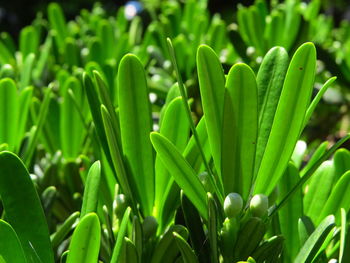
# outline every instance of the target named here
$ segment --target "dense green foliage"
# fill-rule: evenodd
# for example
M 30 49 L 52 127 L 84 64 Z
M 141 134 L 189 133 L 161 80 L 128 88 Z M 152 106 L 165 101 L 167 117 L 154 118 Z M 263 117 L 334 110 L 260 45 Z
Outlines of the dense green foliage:
M 210 17 L 204 1 L 189 0 L 184 3 L 168 1 L 146 6 L 153 21 L 144 25 L 139 15 L 127 20 L 123 6 L 114 17 L 108 17 L 98 4 L 92 11 L 82 10 L 75 20 L 67 22 L 59 5 L 54 3 L 48 6 L 47 19 L 39 17 L 21 31 L 18 46 L 8 34 L 1 34 L 0 45 L 0 215 L 0 262 L 66 262 L 70 263 L 111 262 L 251 262 L 327 262 L 335 258 L 341 263 L 350 261 L 349 213 L 350 209 L 350 152 L 341 146 L 349 139 L 346 115 L 349 77 L 346 50 L 334 50 L 334 45 L 348 45 L 344 31 L 349 30 L 346 22 L 339 28 L 332 28 L 332 19 L 320 14 L 320 0 L 314 0 L 307 4 L 294 0 L 268 5 L 262 0 L 249 7 L 238 6 L 235 23 L 228 25 L 217 15 Z M 328 100 L 343 105 L 336 126 L 328 125 L 327 131 L 340 131 L 324 143 L 308 129 L 310 122 L 321 126 L 322 114 L 330 117 L 333 113 Z

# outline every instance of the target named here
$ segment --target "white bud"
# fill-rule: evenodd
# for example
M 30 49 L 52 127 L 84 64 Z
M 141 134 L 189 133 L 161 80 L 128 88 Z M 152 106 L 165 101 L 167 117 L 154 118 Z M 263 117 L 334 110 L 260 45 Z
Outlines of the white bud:
M 253 196 L 250 202 L 250 211 L 252 212 L 253 216 L 260 217 L 264 216 L 267 212 L 268 208 L 268 198 L 266 195 L 262 194 L 258 194 Z
M 243 207 L 243 201 L 241 196 L 237 193 L 229 193 L 226 197 L 224 201 L 224 211 L 226 215 L 228 218 L 232 218 L 238 215 L 241 211 Z

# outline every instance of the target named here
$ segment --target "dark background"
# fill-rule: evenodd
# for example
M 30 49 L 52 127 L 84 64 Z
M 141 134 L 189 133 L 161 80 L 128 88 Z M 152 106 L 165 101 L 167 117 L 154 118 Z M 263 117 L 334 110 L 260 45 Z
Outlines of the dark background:
M 47 6 L 50 1 L 46 0 L 0 0 L 0 32 L 5 31 L 9 32 L 12 36 L 17 37 L 20 29 L 32 22 L 38 12 L 42 12 L 46 17 L 46 10 Z M 323 0 L 322 5 L 323 11 L 329 15 L 333 15 L 337 24 L 342 19 L 350 16 L 350 4 L 348 0 Z M 229 12 L 233 12 L 238 3 L 245 5 L 251 5 L 255 0 L 230 0 L 209 0 L 209 9 L 211 13 L 219 12 L 225 16 L 226 18 L 231 16 Z M 66 18 L 69 20 L 74 18 L 79 12 L 83 8 L 91 9 L 95 1 L 91 0 L 59 0 L 55 2 L 60 3 L 65 13 Z M 109 0 L 100 0 L 101 3 L 110 14 L 114 14 L 118 7 L 125 4 L 128 1 L 118 0 L 113 1 Z

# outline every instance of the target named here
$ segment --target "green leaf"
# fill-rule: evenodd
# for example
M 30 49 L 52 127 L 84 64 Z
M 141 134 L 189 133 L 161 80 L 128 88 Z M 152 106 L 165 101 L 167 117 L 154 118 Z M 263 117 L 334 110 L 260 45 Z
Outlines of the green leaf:
M 346 171 L 336 183 L 332 189 L 330 194 L 327 200 L 321 210 L 318 210 L 319 214 L 317 222 L 321 221 L 325 217 L 331 214 L 335 215 L 337 220 L 336 220 L 339 225 L 340 221 L 340 209 L 343 208 L 347 213 L 350 208 L 350 195 L 348 194 L 350 190 L 350 171 Z M 319 185 L 324 183 L 319 181 Z
M 152 122 L 150 105 L 149 100 L 145 73 L 142 64 L 136 56 L 129 54 L 124 56 L 120 63 L 118 71 L 118 99 L 120 123 L 121 136 L 123 152 L 128 165 L 127 169 L 131 174 L 136 185 L 138 199 L 145 214 L 146 215 L 151 215 L 154 201 L 154 162 L 152 146 L 149 137 L 149 133 L 152 129 Z
M 80 212 L 74 212 L 67 218 L 57 230 L 56 232 L 51 235 L 50 240 L 51 238 L 52 247 L 55 248 L 59 246 L 64 239 L 72 229 L 73 226 L 76 222 L 80 215 Z
M 33 66 L 35 59 L 35 55 L 32 53 L 30 53 L 26 58 L 23 65 L 21 72 L 20 79 L 20 90 L 22 90 L 27 87 L 30 83 L 32 78 L 32 72 Z
M 27 261 L 22 247 L 19 239 L 16 233 L 12 227 L 6 222 L 2 220 L 0 220 L 0 237 L 1 235 L 0 244 L 0 254 L 2 257 L 5 263 L 7 262 L 26 263 Z
M 332 161 L 325 161 L 319 168 L 315 173 L 311 179 L 308 185 L 308 189 L 303 199 L 304 207 L 304 213 L 312 219 L 314 223 L 318 224 L 318 220 L 321 211 L 325 204 L 331 191 L 334 180 L 334 169 Z M 319 186 L 322 185 L 322 187 Z
M 306 216 L 302 216 L 298 221 L 298 226 L 299 242 L 300 246 L 303 246 L 310 235 L 314 232 L 315 228 L 313 223 L 310 218 Z
M 100 161 L 97 161 L 93 163 L 93 164 L 90 168 L 87 177 L 84 191 L 82 207 L 81 212 L 81 218 L 83 218 L 86 214 L 94 212 L 97 212 L 97 206 L 99 194 L 99 190 L 101 175 L 101 166 Z
M 18 99 L 17 88 L 15 82 L 11 79 L 5 78 L 0 81 L 0 113 L 1 111 L 0 118 L 0 143 L 6 143 L 9 145 L 9 149 L 13 149 L 15 145 L 17 138 L 18 126 L 19 104 Z
M 125 237 L 124 238 L 123 245 L 121 254 L 119 262 L 122 263 L 138 263 L 139 261 L 137 251 L 135 246 L 129 238 Z
M 220 172 L 221 162 L 221 144 L 222 140 L 221 137 L 223 113 L 224 96 L 225 86 L 225 79 L 222 66 L 216 54 L 209 46 L 202 45 L 198 48 L 197 55 L 197 67 L 200 90 L 204 114 L 208 133 L 209 141 L 215 166 L 217 171 Z
M 82 89 L 80 82 L 74 77 L 69 77 L 64 83 L 64 92 L 62 104 L 60 106 L 60 139 L 62 150 L 63 156 L 68 159 L 70 158 L 73 159 L 77 157 L 81 151 L 83 142 L 85 137 L 85 132 L 84 125 L 81 120 L 81 118 L 72 98 L 69 94 L 69 90 L 71 90 L 77 94 L 81 93 Z
M 183 193 L 181 190 L 181 206 L 183 214 L 185 221 L 185 225 L 188 230 L 190 239 L 194 250 L 195 250 L 200 262 L 205 263 L 210 262 L 210 248 L 208 243 L 207 238 L 204 232 L 203 225 L 201 220 L 200 215 L 188 198 Z
M 112 125 L 112 121 L 107 109 L 104 105 L 101 105 L 101 110 L 103 123 L 107 140 L 109 151 L 111 154 L 112 163 L 116 172 L 116 175 L 119 183 L 124 192 L 132 202 L 136 203 L 137 199 L 135 200 L 133 193 L 133 189 L 131 189 L 132 185 L 130 182 L 130 178 L 126 172 L 126 170 L 124 166 L 124 162 L 122 156 L 117 140 L 115 132 Z
M 250 67 L 245 64 L 236 64 L 230 70 L 227 78 L 224 108 L 223 126 L 221 136 L 222 140 L 222 155 L 221 164 L 223 183 L 226 195 L 231 192 L 236 192 L 242 195 L 244 199 L 248 198 L 249 193 L 253 177 L 255 155 L 258 127 L 258 100 L 257 87 L 254 74 Z
M 217 244 L 218 238 L 218 228 L 217 230 L 218 220 L 217 209 L 215 201 L 213 197 L 210 193 L 207 193 L 208 207 L 208 221 L 207 225 L 208 229 L 208 236 L 210 244 L 211 256 L 211 262 L 213 263 L 217 263 L 219 262 L 218 251 L 218 242 Z
M 321 143 L 314 152 L 311 157 L 307 163 L 301 171 L 300 173 L 300 177 L 302 177 L 307 173 L 305 172 L 309 171 L 312 166 L 324 155 L 327 150 L 329 143 L 330 142 L 326 141 L 322 143 Z M 340 173 L 339 177 L 341 175 Z
M 198 210 L 203 218 L 207 220 L 207 214 L 206 193 L 200 181 L 195 172 L 189 164 L 184 158 L 176 147 L 166 138 L 162 135 L 156 132 L 152 132 L 150 137 L 153 145 L 156 151 L 163 163 L 166 163 L 174 179 Z
M 347 227 L 347 219 L 346 212 L 342 207 L 341 210 L 341 228 L 340 239 L 339 258 L 339 263 L 344 263 L 346 259 L 346 257 L 344 257 L 345 253 L 345 249 L 347 245 L 348 247 L 348 243 L 346 243 L 347 240 L 345 239 L 348 239 L 349 233 Z
M 256 180 L 254 193 L 261 193 L 270 194 L 276 185 L 286 167 L 294 149 L 303 127 L 303 123 L 306 110 L 309 104 L 311 93 L 313 86 L 316 64 L 316 53 L 315 46 L 311 43 L 305 43 L 295 52 L 288 69 L 281 94 L 272 126 L 271 131 L 261 163 Z
M 302 192 L 300 188 L 287 204 L 278 212 L 278 216 L 280 224 L 281 233 L 285 239 L 284 244 L 285 248 L 285 252 L 284 256 L 291 262 L 297 254 L 300 248 L 298 235 L 296 234 L 298 231 L 298 220 L 303 214 Z M 298 170 L 293 163 L 290 162 L 278 186 L 279 188 L 279 196 L 283 197 L 287 195 L 290 190 L 294 187 L 300 178 L 299 175 Z
M 0 194 L 6 214 L 6 218 L 16 232 L 21 243 L 26 257 L 29 262 L 33 259 L 38 256 L 42 262 L 46 262 L 50 263 L 54 261 L 53 253 L 49 237 L 49 232 L 44 213 L 38 195 L 30 178 L 29 174 L 21 160 L 15 155 L 9 152 L 2 152 L 0 155 Z M 33 224 L 35 221 L 35 227 Z
M 191 247 L 190 246 L 182 236 L 175 232 L 173 232 L 173 235 L 176 241 L 176 243 L 179 249 L 182 256 L 183 260 L 184 263 L 197 263 L 198 261 L 198 260 Z
M 68 35 L 68 30 L 67 30 L 65 18 L 62 10 L 59 4 L 55 3 L 50 3 L 47 10 L 48 14 L 48 18 L 50 25 L 51 29 L 54 30 L 55 34 L 56 34 L 57 46 L 62 50 L 64 49 L 64 45 L 65 39 Z
M 155 247 L 152 257 L 150 262 L 152 263 L 173 262 L 176 258 L 177 256 L 180 252 L 176 244 L 176 241 L 173 236 L 174 231 L 184 238 L 187 239 L 188 235 L 187 229 L 184 227 L 180 225 L 173 225 L 164 234 L 159 241 Z
M 19 114 L 18 119 L 17 143 L 16 146 L 19 147 L 24 135 L 28 117 L 29 115 L 29 108 L 33 93 L 33 87 L 27 87 L 20 93 L 19 100 L 19 104 L 21 108 L 21 114 Z
M 97 263 L 100 247 L 101 231 L 100 226 L 100 222 L 97 214 L 93 213 L 89 213 L 82 218 L 74 232 L 73 231 L 72 239 L 69 246 L 69 251 L 66 263 Z
M 255 170 L 255 174 L 256 174 L 260 166 L 261 161 L 265 151 L 266 146 L 271 130 L 276 110 L 280 96 L 288 66 L 288 55 L 284 48 L 280 47 L 274 47 L 265 56 L 260 67 L 256 78 L 258 90 L 258 113 L 259 129 L 256 149 Z
M 125 211 L 122 219 L 118 233 L 117 238 L 113 251 L 110 263 L 118 263 L 119 261 L 120 256 L 123 243 L 124 237 L 125 236 L 127 231 L 127 227 L 131 211 L 131 209 L 129 206 Z
M 39 35 L 34 26 L 27 26 L 22 29 L 20 33 L 19 46 L 20 51 L 22 55 L 22 59 L 25 60 L 27 56 L 31 53 L 35 54 L 38 50 L 39 44 Z
M 262 240 L 264 236 L 266 231 L 266 227 L 262 219 L 255 217 L 250 217 L 247 221 L 240 229 L 234 249 L 234 262 L 247 259 L 250 254 L 257 248 L 259 244 Z
M 350 151 L 344 148 L 341 148 L 336 151 L 333 158 L 334 168 L 335 178 L 338 179 L 346 172 L 349 170 L 350 170 Z
M 42 131 L 44 127 L 45 121 L 47 121 L 47 117 L 51 100 L 52 91 L 52 87 L 49 87 L 45 89 L 44 94 L 44 98 L 42 102 L 40 107 L 39 114 L 36 120 L 35 126 L 33 126 L 30 132 L 30 135 L 28 145 L 25 152 L 24 151 L 23 158 L 22 158 L 26 165 L 29 166 L 33 154 L 37 145 L 37 142 L 39 138 L 39 135 Z
M 304 126 L 306 126 L 312 115 L 317 105 L 318 104 L 322 97 L 329 87 L 329 86 L 333 84 L 333 82 L 338 78 L 334 77 L 333 77 L 328 80 L 324 84 L 315 97 L 312 101 L 310 105 L 307 110 L 304 121 Z
M 160 129 L 160 133 L 163 135 L 176 146 L 181 153 L 185 148 L 188 140 L 190 128 L 185 111 L 181 97 L 178 97 L 170 102 L 165 111 Z M 169 209 L 163 205 L 169 197 L 174 180 L 171 176 L 166 164 L 165 164 L 160 160 L 159 156 L 156 156 L 155 165 L 156 176 L 155 179 L 155 186 L 156 190 L 155 195 L 155 203 L 156 215 L 158 211 L 161 216 L 163 208 Z M 179 190 L 174 193 L 178 196 Z M 171 207 L 170 209 L 176 210 Z
M 310 236 L 307 240 L 297 256 L 294 261 L 295 263 L 312 262 L 312 260 L 322 245 L 327 236 L 334 226 L 335 224 L 335 219 L 333 215 L 330 215 L 324 219 L 316 229 Z
M 83 76 L 83 81 L 87 98 L 89 104 L 90 110 L 98 137 L 103 150 L 105 152 L 107 159 L 110 164 L 112 164 L 111 157 L 109 150 L 109 149 L 106 136 L 104 129 L 104 125 L 101 114 L 101 102 L 100 102 L 96 88 L 90 76 L 86 73 L 84 73 Z
M 184 151 L 183 155 L 197 174 L 205 168 L 203 164 L 203 159 L 200 153 L 200 150 L 193 135 L 192 135 Z M 209 140 L 206 125 L 205 119 L 206 118 L 202 117 L 196 127 L 196 129 L 200 143 L 203 149 L 204 154 L 207 161 L 208 162 L 211 157 L 211 154 Z

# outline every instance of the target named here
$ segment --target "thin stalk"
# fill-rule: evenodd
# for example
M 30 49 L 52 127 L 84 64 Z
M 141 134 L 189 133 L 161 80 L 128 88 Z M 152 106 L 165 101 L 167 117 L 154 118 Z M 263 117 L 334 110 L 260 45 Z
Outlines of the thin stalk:
M 188 118 L 193 135 L 200 151 L 201 157 L 208 173 L 210 176 L 211 184 L 214 186 L 217 193 L 219 199 L 222 204 L 223 202 L 223 188 L 222 183 L 219 179 L 220 185 L 220 190 L 215 180 L 214 175 L 207 161 L 206 160 L 205 155 L 198 136 L 194 123 L 192 118 L 191 113 L 189 106 L 187 102 L 188 101 L 187 96 L 183 82 L 176 61 L 176 57 L 174 49 L 170 38 L 167 38 L 167 40 L 168 48 L 170 56 L 176 75 L 180 91 L 185 108 L 186 114 Z

